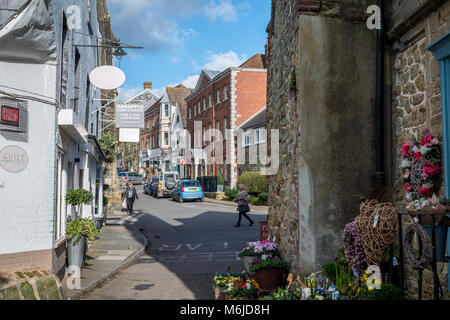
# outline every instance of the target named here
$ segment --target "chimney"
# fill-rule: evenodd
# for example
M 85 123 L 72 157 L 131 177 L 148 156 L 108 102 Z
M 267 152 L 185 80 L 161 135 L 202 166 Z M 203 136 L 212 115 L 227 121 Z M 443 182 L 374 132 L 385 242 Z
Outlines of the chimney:
M 144 90 L 148 89 L 152 89 L 152 82 L 144 82 Z

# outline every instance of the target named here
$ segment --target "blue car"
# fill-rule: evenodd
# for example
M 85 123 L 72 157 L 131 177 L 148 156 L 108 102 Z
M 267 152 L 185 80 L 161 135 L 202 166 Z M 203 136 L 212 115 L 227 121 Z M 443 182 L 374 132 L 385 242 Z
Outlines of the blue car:
M 171 195 L 172 201 L 177 201 L 181 203 L 185 200 L 196 200 L 203 201 L 204 197 L 204 192 L 203 187 L 199 181 L 194 179 L 184 179 L 177 182 Z

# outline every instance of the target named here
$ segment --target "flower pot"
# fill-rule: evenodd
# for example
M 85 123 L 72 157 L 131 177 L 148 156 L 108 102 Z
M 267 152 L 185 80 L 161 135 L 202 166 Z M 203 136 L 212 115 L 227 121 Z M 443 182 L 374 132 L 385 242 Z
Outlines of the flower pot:
M 273 290 L 281 286 L 282 282 L 283 269 L 277 268 L 266 268 L 264 269 L 260 269 L 255 272 L 255 279 L 261 289 L 266 290 Z
M 245 271 L 249 274 L 254 275 L 254 272 L 251 272 L 249 268 L 253 261 L 257 259 L 259 257 L 255 256 L 243 256 L 242 258 L 241 256 L 242 263 L 243 261 Z
M 446 253 L 446 247 L 448 228 L 447 226 L 435 225 L 435 240 L 436 254 L 437 262 L 444 262 L 444 257 L 446 256 L 445 251 Z M 425 230 L 426 230 L 430 237 L 431 240 L 432 238 L 432 226 L 430 225 L 428 226 L 423 226 Z
M 224 292 L 224 288 L 216 286 L 213 286 L 214 293 L 215 299 L 216 300 L 226 300 L 226 297 Z
M 67 252 L 68 262 L 69 272 L 70 274 L 74 272 L 74 271 L 71 267 L 71 266 L 78 267 L 80 271 L 81 270 L 83 265 L 85 253 L 86 243 L 86 237 L 82 236 L 77 243 L 72 243 L 72 239 L 68 239 L 67 244 Z

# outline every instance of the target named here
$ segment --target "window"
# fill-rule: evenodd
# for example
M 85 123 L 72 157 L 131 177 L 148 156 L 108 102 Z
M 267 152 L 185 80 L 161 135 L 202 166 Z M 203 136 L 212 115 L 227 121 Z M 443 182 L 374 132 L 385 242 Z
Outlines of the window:
M 206 108 L 206 97 L 204 97 L 203 100 L 203 109 L 205 112 Z
M 216 123 L 216 129 L 220 131 L 220 120 L 217 120 Z
M 188 111 L 188 119 L 191 119 L 191 108 L 189 108 Z
M 198 114 L 202 113 L 201 112 L 201 106 L 199 101 L 198 103 Z
M 194 117 L 195 117 L 197 113 L 197 109 L 195 104 L 193 108 L 194 108 Z
M 228 100 L 228 86 L 227 84 L 224 88 L 224 101 L 227 100 Z
M 164 106 L 164 117 L 167 118 L 169 117 L 169 106 L 170 105 L 166 104 Z
M 208 104 L 208 108 L 212 108 L 212 96 L 210 93 L 208 96 L 209 101 Z
M 206 126 L 203 126 L 202 130 L 203 129 L 202 139 L 206 138 L 205 137 L 206 130 Z
M 180 117 L 177 113 L 177 118 L 176 122 L 179 123 L 180 121 Z
M 212 133 L 212 125 L 210 122 L 208 125 L 209 134 L 208 132 L 208 140 L 211 141 Z
M 263 128 L 259 128 L 255 130 L 255 144 L 263 143 L 265 142 L 266 134 L 266 130 Z
M 168 134 L 167 132 L 164 132 L 164 145 L 167 145 L 165 146 L 169 145 L 169 141 Z
M 245 131 L 242 137 L 243 137 L 243 146 L 249 146 L 250 144 L 250 131 L 246 131 L 246 133 Z
M 223 130 L 224 136 L 224 140 L 228 139 L 227 138 L 226 134 L 227 134 L 226 130 L 228 129 L 228 119 L 225 117 L 223 121 L 224 121 Z
M 219 104 L 220 102 L 220 89 L 217 89 L 216 94 L 216 104 Z

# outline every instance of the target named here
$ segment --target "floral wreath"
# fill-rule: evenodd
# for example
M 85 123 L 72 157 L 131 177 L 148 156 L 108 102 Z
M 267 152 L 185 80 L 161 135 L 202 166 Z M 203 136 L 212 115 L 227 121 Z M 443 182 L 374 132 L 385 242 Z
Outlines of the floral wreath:
M 430 133 L 429 129 L 424 129 L 424 138 L 419 142 L 415 139 L 402 144 L 402 151 L 403 157 L 401 165 L 403 177 L 405 182 L 403 187 L 406 191 L 406 199 L 412 201 L 417 200 L 424 201 L 430 198 L 435 193 L 437 194 L 441 184 L 441 170 L 440 159 L 441 157 L 439 141 Z M 420 164 L 421 171 L 421 175 L 413 177 L 413 166 L 414 162 Z M 418 177 L 419 182 L 417 187 L 417 181 L 413 181 L 413 179 L 417 179 Z

